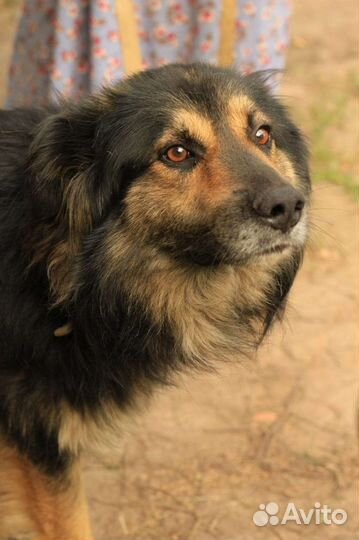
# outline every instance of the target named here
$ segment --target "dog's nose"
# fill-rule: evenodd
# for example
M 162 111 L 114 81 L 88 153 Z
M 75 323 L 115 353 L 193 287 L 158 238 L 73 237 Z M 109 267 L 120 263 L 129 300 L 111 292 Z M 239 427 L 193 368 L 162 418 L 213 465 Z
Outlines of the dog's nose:
M 297 191 L 291 185 L 267 188 L 264 192 L 257 194 L 253 202 L 253 208 L 257 215 L 264 219 L 269 225 L 275 229 L 279 229 L 283 232 L 287 232 L 299 222 L 305 202 L 304 197 Z

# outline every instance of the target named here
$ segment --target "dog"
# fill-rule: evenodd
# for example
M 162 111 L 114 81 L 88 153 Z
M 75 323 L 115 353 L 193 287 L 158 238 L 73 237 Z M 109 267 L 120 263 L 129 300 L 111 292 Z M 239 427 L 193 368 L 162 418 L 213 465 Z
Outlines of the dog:
M 47 109 L 1 111 L 0 120 L 0 538 L 19 536 L 45 540 L 88 540 L 92 538 L 80 473 L 80 453 L 93 443 L 104 443 L 136 412 L 142 409 L 155 389 L 174 380 L 176 373 L 191 369 L 209 369 L 221 361 L 232 361 L 257 349 L 273 322 L 282 315 L 289 291 L 302 259 L 307 237 L 310 187 L 306 142 L 279 100 L 271 94 L 263 72 L 244 76 L 232 70 L 201 64 L 167 66 L 142 72 L 77 103 L 64 101 Z

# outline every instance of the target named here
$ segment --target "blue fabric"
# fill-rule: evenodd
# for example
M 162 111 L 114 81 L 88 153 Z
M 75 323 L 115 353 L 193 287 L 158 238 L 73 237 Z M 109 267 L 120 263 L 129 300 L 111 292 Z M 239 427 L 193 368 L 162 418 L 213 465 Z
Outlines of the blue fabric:
M 76 99 L 87 93 L 94 91 L 102 85 L 124 77 L 124 71 L 120 39 L 126 39 L 126 28 L 118 28 L 115 0 L 25 0 L 22 14 L 19 23 L 10 73 L 7 106 L 45 105 L 59 94 Z M 143 68 L 159 66 L 171 62 L 190 62 L 199 60 L 216 64 L 220 41 L 221 0 L 202 1 L 198 0 L 133 0 L 136 11 Z M 233 16 L 236 25 L 235 64 L 240 71 L 246 73 L 260 69 L 283 68 L 288 40 L 288 23 L 290 8 L 288 0 L 237 0 L 237 9 Z

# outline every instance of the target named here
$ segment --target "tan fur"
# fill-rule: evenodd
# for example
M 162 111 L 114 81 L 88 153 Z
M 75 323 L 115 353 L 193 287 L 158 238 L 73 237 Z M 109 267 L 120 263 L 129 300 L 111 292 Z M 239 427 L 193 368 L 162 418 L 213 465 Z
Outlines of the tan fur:
M 75 455 L 79 455 L 83 449 L 89 449 L 100 452 L 107 448 L 111 447 L 117 449 L 122 442 L 124 436 L 134 428 L 136 416 L 145 406 L 148 400 L 143 393 L 140 393 L 134 404 L 129 411 L 120 410 L 114 403 L 106 402 L 102 407 L 100 413 L 93 412 L 87 415 L 82 414 L 74 410 L 64 403 L 61 407 L 59 434 L 59 446 L 60 450 L 69 451 Z
M 51 253 L 48 260 L 48 274 L 52 293 L 56 304 L 59 304 L 66 301 L 72 288 L 72 275 L 74 264 L 74 260 L 77 252 L 75 244 L 68 241 L 64 241 L 57 244 L 55 248 Z
M 248 97 L 244 95 L 240 96 L 232 96 L 228 101 L 224 118 L 233 132 L 241 139 L 241 141 L 247 142 L 247 137 L 248 119 L 250 114 L 254 114 L 256 111 L 256 107 L 253 101 Z
M 275 254 L 241 267 L 225 266 L 216 269 L 206 268 L 194 270 L 190 267 L 181 267 L 165 255 L 153 252 L 145 246 L 137 265 L 128 263 L 133 241 L 128 232 L 120 231 L 113 235 L 108 244 L 103 284 L 108 280 L 117 280 L 120 287 L 125 290 L 134 303 L 140 303 L 153 319 L 160 324 L 167 318 L 172 324 L 178 343 L 189 359 L 212 361 L 220 359 L 234 360 L 247 342 L 246 337 L 235 322 L 235 307 L 240 309 L 263 308 L 266 290 L 272 279 L 272 273 L 288 254 Z M 258 342 L 263 329 L 262 324 L 259 318 L 252 330 L 258 331 Z M 123 279 L 124 265 L 126 263 L 126 279 Z M 254 344 L 252 337 L 248 342 Z M 141 248 L 137 241 L 137 250 Z M 141 261 L 148 261 L 145 266 Z
M 166 211 L 172 220 L 176 215 L 180 220 L 187 219 L 193 222 L 201 215 L 209 217 L 211 212 L 231 197 L 234 187 L 234 181 L 221 165 L 218 153 L 215 149 L 211 154 L 210 159 L 198 164 L 188 176 L 184 184 L 180 171 L 169 171 L 165 165 L 160 162 L 153 164 L 150 173 L 152 180 L 151 185 L 131 190 L 131 199 L 147 198 L 147 204 L 151 205 L 152 214 L 158 213 L 161 220 L 165 218 L 164 213 L 158 206 L 157 201 L 166 197 Z M 183 189 L 179 192 L 178 188 L 182 183 Z M 133 214 L 138 210 L 133 206 Z
M 0 538 L 5 539 L 18 535 L 27 540 L 92 540 L 86 503 L 83 494 L 79 465 L 75 465 L 67 478 L 62 480 L 61 485 L 47 478 L 24 457 L 19 455 L 17 451 L 6 445 L 4 441 L 0 439 Z
M 272 159 L 277 169 L 286 181 L 295 187 L 297 187 L 300 185 L 300 181 L 298 177 L 295 172 L 293 165 L 291 161 L 287 155 L 283 150 L 279 150 L 276 146 L 274 141 L 273 146 Z
M 188 177 L 188 181 L 184 184 L 181 171 L 171 170 L 159 161 L 153 164 L 148 174 L 151 179 L 151 185 L 141 186 L 137 197 L 146 201 L 142 207 L 142 213 L 144 206 L 150 205 L 151 219 L 156 219 L 156 213 L 162 226 L 164 217 L 163 211 L 159 210 L 157 200 L 166 200 L 168 216 L 172 219 L 177 216 L 181 218 L 192 220 L 201 211 L 206 214 L 230 197 L 233 186 L 233 180 L 229 178 L 220 161 L 219 153 L 220 153 L 217 137 L 211 124 L 206 118 L 193 111 L 178 111 L 173 120 L 174 126 L 164 134 L 158 144 L 158 151 L 172 142 L 175 144 L 177 130 L 186 130 L 190 136 L 204 145 L 207 157 L 206 161 L 198 164 Z M 179 195 L 177 187 L 183 184 L 183 189 Z M 132 190 L 132 197 L 137 198 L 136 190 Z M 138 208 L 135 203 L 134 212 Z
M 255 281 L 252 268 L 237 270 L 232 267 L 226 267 L 216 271 L 209 271 L 197 272 L 189 270 L 180 270 L 174 267 L 169 272 L 152 276 L 151 280 L 146 282 L 146 288 L 140 292 L 148 298 L 148 305 L 152 315 L 159 320 L 168 317 L 176 331 L 178 340 L 184 353 L 191 359 L 200 361 L 205 358 L 209 363 L 219 359 L 232 360 L 237 357 L 240 347 L 243 343 L 243 335 L 239 335 L 238 326 L 235 322 L 234 305 L 252 306 L 260 306 L 263 299 L 267 276 L 257 271 Z M 157 291 L 156 295 L 151 294 L 153 290 Z
M 208 119 L 194 110 L 180 109 L 173 114 L 173 126 L 164 133 L 157 145 L 160 150 L 178 131 L 186 130 L 190 137 L 202 143 L 207 148 L 213 148 L 216 144 L 216 138 L 212 124 Z
M 69 322 L 60 327 L 56 328 L 53 333 L 55 337 L 63 337 L 68 335 L 72 333 L 73 329 L 72 324 Z
M 86 187 L 88 180 L 86 176 L 89 172 L 79 174 L 73 178 L 69 182 L 64 192 L 64 213 L 67 213 L 69 228 L 69 235 L 70 241 L 74 242 L 78 241 L 78 237 L 89 231 L 92 226 L 91 209 Z

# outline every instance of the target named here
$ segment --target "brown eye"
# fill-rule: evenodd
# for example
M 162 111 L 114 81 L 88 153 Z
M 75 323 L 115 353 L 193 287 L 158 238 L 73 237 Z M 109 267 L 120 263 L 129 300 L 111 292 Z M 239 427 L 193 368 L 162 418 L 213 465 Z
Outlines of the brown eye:
M 185 148 L 179 145 L 170 148 L 166 151 L 165 156 L 169 161 L 176 163 L 180 163 L 186 161 L 190 156 L 191 155 L 189 151 Z
M 262 126 L 256 131 L 255 135 L 257 144 L 261 145 L 262 146 L 267 145 L 271 140 L 270 128 L 266 126 Z

